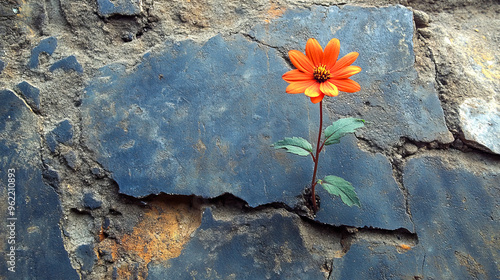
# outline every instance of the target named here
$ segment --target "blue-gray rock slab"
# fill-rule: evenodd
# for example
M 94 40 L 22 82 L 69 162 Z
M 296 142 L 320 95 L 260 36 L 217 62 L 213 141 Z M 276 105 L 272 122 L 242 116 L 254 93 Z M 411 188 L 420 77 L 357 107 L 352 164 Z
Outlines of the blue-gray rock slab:
M 91 272 L 95 262 L 97 261 L 97 256 L 92 245 L 90 244 L 83 244 L 78 247 L 75 251 L 76 256 L 77 256 L 80 261 L 81 269 L 82 270 L 87 273 Z
M 480 166 L 485 164 L 479 161 L 465 160 L 463 155 L 456 154 L 452 156 L 424 156 L 411 159 L 404 168 L 403 181 L 409 193 L 409 203 L 419 240 L 420 262 L 425 279 L 500 279 L 499 263 L 500 253 L 499 247 L 500 233 L 500 212 L 498 206 L 500 202 L 500 186 L 499 182 L 500 172 L 498 165 Z
M 21 94 L 25 99 L 27 103 L 33 110 L 38 111 L 40 110 L 40 90 L 36 87 L 25 81 L 22 82 L 16 85 L 16 88 Z
M 329 279 L 370 279 L 374 280 L 383 279 L 390 279 L 394 280 L 407 279 L 434 279 L 422 277 L 422 260 L 423 256 L 420 251 L 412 249 L 408 250 L 404 250 L 395 245 L 381 244 L 372 244 L 364 242 L 360 242 L 352 245 L 347 253 L 341 258 L 333 259 L 332 267 L 332 271 Z M 468 279 L 466 278 L 453 278 L 456 279 Z M 437 279 L 448 279 L 438 277 Z
M 341 47 L 340 57 L 350 52 L 356 52 L 360 54 L 354 65 L 362 67 L 362 71 L 351 78 L 361 84 L 361 91 L 357 93 L 340 93 L 338 97 L 325 99 L 330 113 L 334 116 L 355 116 L 363 118 L 370 124 L 370 128 L 359 134 L 379 147 L 386 149 L 398 143 L 402 136 L 416 141 L 450 143 L 454 140 L 446 125 L 442 108 L 433 83 L 419 81 L 414 65 L 415 57 L 413 47 L 414 24 L 412 11 L 402 6 L 376 7 L 363 7 L 346 5 L 341 7 L 335 6 L 330 7 L 314 6 L 309 10 L 290 11 L 268 24 L 262 24 L 254 27 L 249 33 L 252 38 L 264 44 L 288 50 L 294 49 L 304 52 L 307 39 L 312 37 L 317 39 L 323 47 L 333 38 L 339 38 Z
M 63 120 L 57 124 L 55 128 L 46 134 L 45 137 L 47 144 L 52 152 L 55 152 L 56 148 L 59 143 L 66 144 L 72 144 L 73 134 L 73 127 L 70 121 L 68 120 Z
M 361 202 L 361 207 L 347 207 L 339 198 L 331 195 L 318 184 L 316 188 L 321 200 L 321 207 L 316 216 L 316 220 L 325 223 L 339 225 L 347 225 L 359 227 L 368 226 L 393 230 L 403 228 L 413 232 L 414 226 L 406 210 L 405 199 L 393 176 L 393 170 L 391 164 L 387 158 L 381 154 L 373 154 L 360 150 L 357 146 L 355 136 L 348 136 L 341 140 L 340 144 L 326 147 L 326 152 L 321 155 L 320 161 L 323 165 L 319 171 L 321 175 L 333 175 L 341 177 L 350 182 L 354 187 Z
M 279 47 L 270 47 L 244 35 L 237 34 L 229 36 L 216 36 L 205 42 L 183 41 L 167 41 L 160 50 L 146 54 L 140 64 L 129 70 L 119 63 L 103 67 L 87 88 L 82 105 L 84 135 L 86 144 L 96 152 L 99 161 L 112 175 L 120 187 L 120 192 L 137 197 L 160 193 L 192 195 L 214 197 L 231 192 L 254 206 L 275 202 L 283 202 L 293 207 L 298 202 L 297 198 L 310 181 L 312 174 L 312 160 L 271 150 L 271 144 L 285 137 L 300 136 L 314 142 L 318 130 L 319 108 L 303 95 L 286 95 L 286 84 L 280 77 L 291 68 L 288 59 L 283 57 Z M 389 161 L 381 155 L 373 155 L 359 150 L 355 138 L 347 138 L 337 147 L 328 147 L 325 155 L 321 155 L 320 177 L 327 175 L 338 175 L 352 182 L 362 197 L 363 209 L 349 209 L 336 200 L 332 202 L 326 193 L 322 193 L 323 205 L 317 219 L 322 222 L 393 229 L 400 228 L 414 230 L 406 211 L 404 198 L 393 177 Z M 315 16 L 332 14 L 351 20 L 354 26 L 365 19 L 355 15 L 357 11 L 386 23 L 385 15 L 395 21 L 390 29 L 371 26 L 378 31 L 361 33 L 355 40 L 351 36 L 350 50 L 362 49 L 366 54 L 359 64 L 369 73 L 362 81 L 369 92 L 377 93 L 367 85 L 382 77 L 374 74 L 374 67 L 381 67 L 368 58 L 386 66 L 397 62 L 398 81 L 389 82 L 395 92 L 404 91 L 409 95 L 418 94 L 402 87 L 413 71 L 411 12 L 399 6 L 386 8 L 334 8 L 316 7 L 311 11 L 290 11 L 278 20 L 300 28 L 294 17 Z M 257 26 L 252 36 L 263 37 L 276 33 L 276 43 L 287 49 L 305 45 L 305 39 L 291 38 L 299 31 L 286 29 L 294 45 L 279 41 L 286 35 L 276 28 L 264 29 Z M 383 129 L 395 129 L 379 134 L 379 138 L 390 137 L 396 139 L 407 136 L 394 124 L 385 123 Z M 383 46 L 391 51 L 391 56 L 377 56 L 379 49 L 366 50 L 367 41 L 379 48 Z M 388 98 L 379 105 L 393 112 L 389 107 L 398 107 L 397 100 Z M 363 133 L 381 128 L 375 120 L 369 120 Z M 395 50 L 393 44 L 385 45 L 378 41 L 407 42 Z M 433 111 L 417 102 L 415 110 Z M 349 94 L 359 99 L 367 93 Z M 372 111 L 373 118 L 388 118 L 383 114 L 378 116 Z M 345 103 L 346 99 L 334 99 L 338 103 Z M 406 123 L 400 127 L 412 127 L 412 123 Z M 333 37 L 332 31 L 328 31 L 326 36 Z M 402 58 L 391 61 L 395 55 Z M 325 124 L 331 122 L 325 115 Z M 324 29 L 329 24 L 322 21 Z
M 54 52 L 57 46 L 57 41 L 56 37 L 49 37 L 40 41 L 40 42 L 37 46 L 33 48 L 28 65 L 29 68 L 33 69 L 38 67 L 39 61 L 39 56 L 42 52 L 47 54 L 50 55 Z
M 303 237 L 298 224 L 301 220 L 297 216 L 277 213 L 264 217 L 251 220 L 239 219 L 228 221 L 214 219 L 211 210 L 207 209 L 204 214 L 201 225 L 195 232 L 193 236 L 183 249 L 180 256 L 163 263 L 150 263 L 148 267 L 148 280 L 165 279 L 193 279 L 193 275 L 197 279 L 325 279 L 325 274 L 320 270 L 323 264 L 309 252 L 304 243 Z
M 6 229 L 8 225 L 14 224 L 9 229 L 0 231 L 0 238 L 5 242 L 0 267 L 1 274 L 9 279 L 79 279 L 78 275 L 72 267 L 67 253 L 64 248 L 59 225 L 62 214 L 58 197 L 52 188 L 43 183 L 41 171 L 42 167 L 39 149 L 41 140 L 37 132 L 37 119 L 21 99 L 9 90 L 0 90 L 0 97 L 0 148 L 0 177 L 5 186 L 0 191 L 2 199 L 0 203 L 1 212 L 2 228 Z M 8 263 L 12 257 L 8 254 L 15 255 L 15 263 Z M 6 208 L 15 200 L 14 210 Z M 14 272 L 8 270 L 11 264 L 15 265 Z M 9 189 L 8 183 L 15 184 L 15 187 Z M 16 199 L 8 199 L 9 196 Z
M 98 11 L 101 16 L 106 16 L 106 17 L 114 15 L 132 16 L 140 14 L 142 10 L 141 5 L 141 0 L 113 0 L 115 1 L 107 0 L 97 0 L 98 7 Z
M 55 62 L 50 66 L 49 71 L 53 72 L 54 71 L 58 69 L 62 69 L 66 72 L 71 70 L 75 71 L 79 73 L 83 73 L 83 68 L 74 55 L 72 55 Z

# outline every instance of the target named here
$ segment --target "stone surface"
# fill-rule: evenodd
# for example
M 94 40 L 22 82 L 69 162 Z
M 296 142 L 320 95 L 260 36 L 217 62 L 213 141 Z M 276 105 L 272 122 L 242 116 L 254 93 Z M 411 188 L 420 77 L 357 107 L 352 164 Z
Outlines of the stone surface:
M 5 170 L 14 166 L 18 175 L 18 230 L 17 274 L 9 274 L 6 261 L 0 264 L 0 278 L 12 279 L 253 279 L 257 278 L 288 279 L 500 279 L 499 274 L 498 154 L 492 151 L 495 146 L 493 129 L 478 130 L 488 122 L 493 123 L 500 84 L 498 25 L 500 5 L 489 0 L 400 1 L 404 6 L 389 6 L 390 0 L 352 1 L 354 7 L 327 0 L 285 1 L 190 0 L 152 1 L 119 0 L 63 1 L 0 1 L 0 88 L 14 91 L 0 90 L 0 179 L 5 185 Z M 269 144 L 286 136 L 300 136 L 315 141 L 319 109 L 302 95 L 286 95 L 281 75 L 292 68 L 286 54 L 291 48 L 303 51 L 307 38 L 315 36 L 323 46 L 334 36 L 341 40 L 341 56 L 353 50 L 361 53 L 356 63 L 364 70 L 353 78 L 363 86 L 361 92 L 326 99 L 325 125 L 341 116 L 363 117 L 367 127 L 321 154 L 320 178 L 330 173 L 351 180 L 361 198 L 362 208 L 349 208 L 319 188 L 322 206 L 314 222 L 299 216 L 304 208 L 300 194 L 310 181 L 312 161 L 270 149 Z M 245 200 L 253 209 L 246 207 L 245 202 L 226 194 L 213 199 L 182 195 L 154 195 L 159 192 L 193 194 L 211 198 L 227 191 Z M 5 228 L 7 195 L 5 188 L 0 189 L 0 214 Z M 0 230 L 0 251 L 8 253 L 7 232 Z M 203 208 L 210 207 L 199 230 Z M 465 131 L 474 132 L 474 141 Z
M 482 146 L 487 150 L 500 155 L 500 105 L 494 100 L 489 102 L 483 99 L 477 98 L 468 98 L 460 106 L 459 110 L 461 128 L 463 132 L 465 140 L 474 142 Z
M 25 81 L 23 81 L 16 86 L 17 89 L 22 95 L 25 99 L 27 103 L 31 108 L 32 110 L 39 111 L 40 109 L 40 90 L 29 83 Z
M 37 46 L 33 48 L 30 59 L 28 64 L 29 68 L 37 68 L 39 63 L 39 55 L 42 53 L 47 53 L 48 55 L 52 55 L 52 54 L 55 50 L 57 46 L 57 39 L 54 37 L 49 37 L 40 41 L 40 42 Z
M 392 168 L 387 158 L 380 154 L 372 154 L 362 151 L 357 147 L 355 137 L 349 136 L 341 140 L 341 144 L 328 146 L 320 159 L 323 165 L 319 171 L 320 179 L 323 175 L 333 175 L 341 177 L 352 183 L 360 199 L 362 207 L 347 207 L 339 198 L 329 195 L 319 184 L 317 189 L 321 199 L 321 208 L 317 214 L 316 219 L 321 222 L 338 225 L 347 225 L 359 227 L 369 226 L 377 228 L 392 229 L 404 228 L 413 231 L 414 227 L 406 211 L 403 195 L 393 177 Z
M 83 197 L 83 201 L 84 207 L 88 208 L 92 210 L 99 208 L 102 206 L 102 202 L 98 200 L 95 199 L 94 195 L 90 193 L 86 193 Z
M 324 279 L 324 275 L 320 270 L 323 263 L 314 257 L 307 249 L 302 238 L 300 229 L 298 225 L 300 220 L 296 217 L 284 214 L 275 214 L 250 221 L 238 220 L 229 221 L 215 220 L 208 208 L 204 214 L 201 226 L 197 230 L 190 241 L 184 248 L 180 256 L 163 263 L 149 265 L 148 280 L 165 279 L 166 275 L 174 279 L 233 279 Z
M 80 265 L 82 270 L 86 272 L 90 272 L 92 269 L 94 264 L 97 259 L 96 253 L 94 252 L 93 247 L 93 246 L 89 244 L 86 244 L 79 246 L 76 250 L 77 257 L 81 260 L 81 264 Z
M 338 104 L 352 104 L 338 111 L 343 115 L 361 115 L 370 121 L 361 135 L 386 147 L 403 136 L 421 141 L 441 139 L 448 136 L 439 102 L 433 88 L 413 87 L 411 82 L 417 74 L 413 69 L 412 34 L 412 13 L 401 7 L 366 9 L 357 7 L 333 8 L 315 7 L 310 11 L 302 10 L 289 12 L 271 24 L 272 28 L 256 27 L 249 34 L 265 44 L 260 43 L 241 35 L 217 36 L 202 44 L 189 41 L 167 42 L 162 51 L 145 54 L 143 61 L 130 73 L 118 64 L 104 67 L 88 88 L 82 107 L 84 114 L 84 127 L 88 145 L 97 152 L 99 160 L 113 175 L 123 193 L 139 197 L 159 192 L 214 197 L 229 192 L 243 199 L 253 206 L 279 201 L 293 206 L 297 202 L 296 198 L 307 185 L 312 173 L 311 160 L 272 151 L 269 146 L 274 142 L 286 136 L 301 136 L 313 141 L 317 131 L 318 109 L 303 96 L 287 95 L 284 91 L 286 84 L 280 76 L 290 69 L 286 61 L 272 44 L 289 49 L 304 45 L 306 36 L 288 37 L 309 24 L 305 19 L 325 14 L 332 19 L 315 23 L 313 30 L 327 29 L 331 21 L 341 21 L 356 14 L 365 14 L 344 28 L 343 34 L 332 32 L 347 43 L 347 48 L 369 54 L 357 63 L 366 71 L 358 76 L 367 93 L 353 94 L 338 100 Z M 347 147 L 332 147 L 323 158 L 322 176 L 340 173 L 353 182 L 367 200 L 375 196 L 388 203 L 385 208 L 375 211 L 376 206 L 367 201 L 366 208 L 345 210 L 344 217 L 336 217 L 332 211 L 340 206 L 323 195 L 325 213 L 318 216 L 319 220 L 331 223 L 345 223 L 395 229 L 400 227 L 413 228 L 405 212 L 404 199 L 392 175 L 390 164 L 382 155 L 372 156 L 361 152 L 352 140 Z M 374 105 L 378 96 L 397 110 L 388 111 L 379 106 L 371 106 L 362 112 L 356 110 L 368 97 Z M 383 22 L 372 25 L 362 40 L 349 35 L 356 28 L 378 18 Z M 392 89 L 383 95 L 368 85 L 377 84 Z M 391 71 L 384 77 L 373 71 L 374 66 Z M 316 36 L 323 42 L 327 36 L 311 30 L 310 36 Z M 383 27 L 388 19 L 398 23 L 390 29 Z M 343 170 L 332 162 L 338 161 L 344 166 Z M 332 156 L 337 148 L 344 152 Z M 406 113 L 395 117 L 393 111 Z M 347 163 L 353 160 L 358 164 Z
M 53 72 L 57 69 L 61 69 L 65 71 L 73 70 L 79 73 L 83 73 L 83 69 L 80 63 L 79 63 L 74 55 L 72 55 L 55 62 L 54 64 L 50 66 L 49 71 Z
M 0 178 L 5 186 L 0 189 L 1 198 L 0 205 L 3 228 L 14 222 L 13 232 L 5 230 L 0 231 L 0 235 L 2 242 L 2 260 L 0 264 L 1 274 L 9 279 L 79 279 L 78 275 L 71 265 L 63 244 L 59 223 L 62 214 L 58 197 L 52 188 L 43 182 L 41 171 L 42 167 L 39 154 L 40 140 L 37 130 L 37 119 L 21 99 L 12 92 L 7 90 L 0 90 L 0 97 L 1 102 L 0 107 L 0 155 Z M 9 173 L 14 174 L 15 182 L 14 193 L 9 194 L 7 186 Z M 14 272 L 8 270 L 11 265 L 7 263 L 12 252 L 15 256 Z M 15 201 L 15 210 L 11 213 L 8 209 L 8 201 Z M 15 197 L 15 200 L 8 200 L 7 197 Z M 7 240 L 13 240 L 10 245 Z M 16 170 L 12 172 L 8 170 Z
M 355 244 L 350 247 L 349 251 L 344 257 L 337 259 L 333 259 L 332 272 L 329 279 L 390 279 L 394 280 L 407 279 L 434 279 L 424 277 L 425 275 L 422 270 L 422 262 L 423 256 L 420 251 L 414 249 L 404 250 L 399 246 L 383 244 Z
M 69 120 L 65 120 L 58 123 L 58 124 L 55 128 L 48 133 L 46 134 L 45 138 L 49 147 L 49 149 L 54 153 L 59 143 L 66 144 L 70 144 L 72 143 L 73 133 L 73 129 L 71 124 Z
M 115 1 L 107 0 L 97 0 L 99 15 L 103 16 L 122 15 L 127 16 L 139 15 L 142 11 L 141 4 L 141 0 L 113 0 Z
M 500 18 L 493 15 L 499 12 L 497 7 L 481 9 L 486 12 L 484 20 L 470 13 L 464 20 L 457 21 L 455 16 L 444 13 L 437 15 L 432 25 L 424 29 L 429 36 L 425 41 L 429 47 L 430 53 L 436 72 L 435 76 L 438 83 L 443 107 L 447 116 L 447 124 L 450 130 L 457 134 L 462 132 L 461 109 L 462 105 L 467 99 L 478 98 L 480 103 L 486 102 L 499 104 L 500 96 L 500 56 L 500 38 L 492 34 L 498 34 L 496 26 L 500 25 Z M 468 104 L 467 107 L 474 106 L 483 106 L 479 104 Z
M 360 67 L 364 70 L 352 78 L 361 85 L 361 91 L 354 94 L 342 93 L 336 98 L 326 100 L 332 116 L 356 116 L 367 120 L 368 129 L 363 130 L 360 135 L 376 145 L 385 149 L 396 144 L 402 136 L 417 141 L 430 142 L 436 140 L 443 143 L 450 143 L 454 140 L 446 126 L 442 108 L 433 81 L 419 81 L 414 65 L 415 59 L 413 45 L 413 22 L 412 12 L 405 7 L 397 6 L 382 8 L 364 8 L 352 6 L 336 7 L 321 7 L 315 6 L 308 10 L 289 12 L 269 24 L 259 25 L 249 32 L 252 37 L 266 45 L 304 51 L 307 38 L 314 37 L 324 46 L 333 37 L 340 39 L 341 47 L 340 56 L 356 50 L 360 55 L 354 64 Z
M 409 202 L 419 240 L 419 259 L 417 263 L 425 279 L 498 279 L 500 275 L 498 240 L 500 240 L 500 213 L 498 207 L 500 200 L 499 170 L 498 166 L 482 167 L 479 172 L 473 172 L 470 163 L 466 163 L 463 157 L 456 155 L 451 157 L 431 156 L 425 156 L 412 159 L 405 165 L 403 180 L 409 192 Z

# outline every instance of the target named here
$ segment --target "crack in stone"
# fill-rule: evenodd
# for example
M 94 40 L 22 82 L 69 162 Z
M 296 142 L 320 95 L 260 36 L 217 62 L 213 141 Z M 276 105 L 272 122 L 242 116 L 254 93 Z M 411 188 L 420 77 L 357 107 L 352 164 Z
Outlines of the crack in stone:
M 255 37 L 247 33 L 241 33 L 243 36 L 252 41 L 255 42 L 260 45 L 263 46 L 270 48 L 275 49 L 285 61 L 289 62 L 288 55 L 284 48 L 271 45 L 263 42 L 259 40 Z

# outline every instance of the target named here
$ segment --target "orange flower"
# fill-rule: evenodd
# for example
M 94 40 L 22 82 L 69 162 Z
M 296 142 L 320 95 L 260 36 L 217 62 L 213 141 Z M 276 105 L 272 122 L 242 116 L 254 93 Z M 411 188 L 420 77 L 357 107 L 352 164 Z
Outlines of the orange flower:
M 362 71 L 360 67 L 350 65 L 355 61 L 359 54 L 353 51 L 337 61 L 340 48 L 340 43 L 338 39 L 332 39 L 326 46 L 324 51 L 316 39 L 312 38 L 307 41 L 306 48 L 306 55 L 299 51 L 294 50 L 289 51 L 289 56 L 292 63 L 297 69 L 292 70 L 284 74 L 282 77 L 286 82 L 290 83 L 286 89 L 286 92 L 292 94 L 302 93 L 311 98 L 311 102 L 316 103 L 322 101 L 325 95 L 330 96 L 337 96 L 339 91 L 348 92 L 356 92 L 360 90 L 360 84 L 348 78 Z

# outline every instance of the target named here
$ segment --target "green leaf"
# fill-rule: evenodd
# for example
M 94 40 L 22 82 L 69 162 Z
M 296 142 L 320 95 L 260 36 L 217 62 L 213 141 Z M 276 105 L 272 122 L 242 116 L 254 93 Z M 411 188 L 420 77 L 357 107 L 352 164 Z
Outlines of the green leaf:
M 354 133 L 356 129 L 363 127 L 365 122 L 363 119 L 351 118 L 344 118 L 336 121 L 331 125 L 326 128 L 324 132 L 325 136 L 325 141 L 324 146 L 328 145 L 340 143 L 340 139 L 344 136 L 349 133 Z
M 311 154 L 312 152 L 312 145 L 306 140 L 300 137 L 288 137 L 283 140 L 281 140 L 277 142 L 272 145 L 275 149 L 286 149 L 288 153 L 297 154 L 295 155 L 303 156 L 307 156 Z
M 349 206 L 355 205 L 361 207 L 359 199 L 351 183 L 337 176 L 329 175 L 324 178 L 324 180 L 320 181 L 322 185 L 330 194 L 339 196 L 344 203 Z

